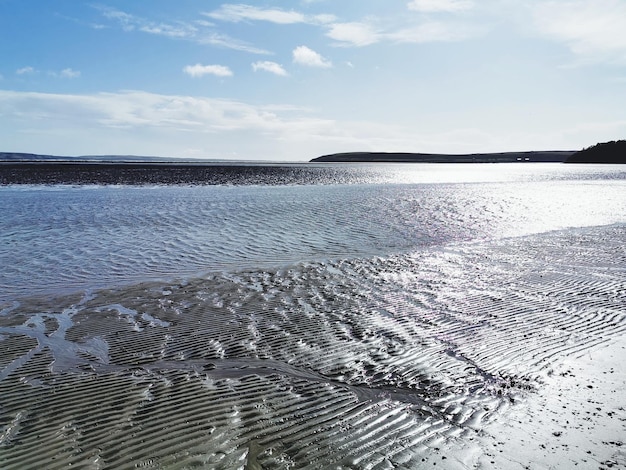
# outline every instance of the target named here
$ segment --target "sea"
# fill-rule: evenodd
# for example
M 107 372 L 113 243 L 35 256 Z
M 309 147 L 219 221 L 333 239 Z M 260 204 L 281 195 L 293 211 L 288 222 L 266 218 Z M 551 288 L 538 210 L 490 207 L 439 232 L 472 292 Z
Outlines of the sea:
M 556 363 L 623 335 L 626 325 L 626 167 L 617 165 L 573 165 L 546 163 L 475 164 L 231 164 L 232 180 L 187 184 L 12 184 L 0 186 L 0 469 L 79 468 L 263 468 L 433 468 L 472 468 L 474 453 L 445 453 L 445 449 L 462 449 L 491 422 L 505 419 L 511 408 L 532 397 Z

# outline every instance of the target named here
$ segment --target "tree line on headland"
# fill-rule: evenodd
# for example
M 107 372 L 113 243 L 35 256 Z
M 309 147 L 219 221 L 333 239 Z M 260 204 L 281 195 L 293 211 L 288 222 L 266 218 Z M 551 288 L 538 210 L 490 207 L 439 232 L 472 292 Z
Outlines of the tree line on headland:
M 620 140 L 603 143 L 599 143 L 591 147 L 587 148 L 575 153 L 564 162 L 568 163 L 597 163 L 618 164 L 622 164 L 626 163 L 626 140 Z

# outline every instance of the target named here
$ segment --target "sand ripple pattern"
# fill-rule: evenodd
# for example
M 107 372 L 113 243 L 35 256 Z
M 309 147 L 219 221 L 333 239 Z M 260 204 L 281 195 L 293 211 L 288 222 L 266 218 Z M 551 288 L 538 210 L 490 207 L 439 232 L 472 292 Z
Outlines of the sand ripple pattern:
M 179 283 L 154 282 L 60 298 L 52 311 L 49 299 L 28 299 L 0 305 L 0 467 L 4 469 L 107 468 L 419 468 L 441 460 L 440 447 L 467 442 L 489 421 L 497 419 L 535 390 L 557 361 L 567 355 L 578 354 L 626 331 L 626 226 L 618 225 L 419 250 L 403 255 L 293 264 L 279 269 L 228 271 Z M 447 467 L 468 468 L 469 463 L 448 458 Z

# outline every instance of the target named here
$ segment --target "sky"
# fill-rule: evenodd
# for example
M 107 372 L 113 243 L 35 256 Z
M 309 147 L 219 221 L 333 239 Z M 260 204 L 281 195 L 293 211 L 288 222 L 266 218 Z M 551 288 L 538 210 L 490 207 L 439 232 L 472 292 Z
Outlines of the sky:
M 461 153 L 542 150 L 576 150 L 602 142 L 626 138 L 626 0 L 272 0 L 242 3 L 205 0 L 0 0 L 0 151 L 68 155 L 144 155 L 170 157 L 249 160 L 300 161 L 335 152 L 366 151 Z

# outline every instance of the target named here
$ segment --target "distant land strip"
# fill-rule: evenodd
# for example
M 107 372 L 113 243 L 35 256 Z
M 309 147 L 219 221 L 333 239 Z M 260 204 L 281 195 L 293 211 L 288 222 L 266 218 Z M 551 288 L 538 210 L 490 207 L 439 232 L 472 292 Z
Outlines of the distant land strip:
M 416 163 L 499 163 L 522 162 L 564 162 L 577 152 L 574 151 L 530 151 L 524 152 L 479 153 L 469 154 L 447 154 L 375 152 L 353 152 L 329 154 L 312 159 L 311 162 L 342 162 L 353 163 L 361 162 Z
M 626 164 L 626 140 L 619 140 L 597 144 L 579 151 L 539 151 L 457 154 L 407 153 L 409 152 L 356 152 L 338 153 L 326 155 L 312 159 L 311 162 L 361 163 L 375 163 L 379 162 L 396 163 L 499 163 L 522 162 L 548 162 L 581 163 Z
M 322 181 L 340 181 L 347 182 L 346 178 L 358 180 L 360 175 L 337 174 L 339 166 L 321 165 L 308 165 L 308 163 L 516 163 L 536 162 L 626 164 L 626 139 L 598 144 L 580 151 L 536 151 L 462 154 L 451 154 L 372 152 L 357 152 L 337 153 L 318 157 L 306 162 L 299 163 L 192 159 L 118 155 L 100 155 L 72 157 L 10 152 L 0 152 L 0 185 L 15 184 L 313 184 Z
M 96 155 L 74 156 L 61 156 L 45 154 L 40 154 L 13 152 L 0 152 L 0 163 L 14 162 L 33 163 L 39 163 L 43 162 L 52 163 L 122 163 L 160 163 L 179 162 L 184 163 L 197 162 L 206 163 L 210 161 L 206 160 L 201 160 L 165 157 L 125 155 Z

